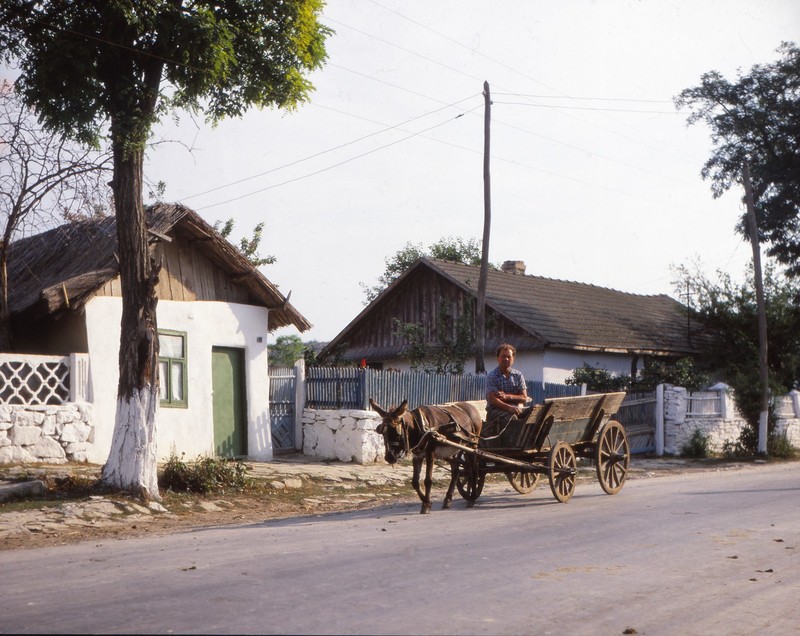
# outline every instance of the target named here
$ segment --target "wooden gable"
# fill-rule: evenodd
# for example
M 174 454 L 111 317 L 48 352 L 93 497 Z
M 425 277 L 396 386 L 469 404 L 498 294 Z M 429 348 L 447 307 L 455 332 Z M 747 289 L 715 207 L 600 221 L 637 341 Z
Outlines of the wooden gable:
M 162 262 L 162 267 L 156 292 L 159 300 L 192 301 L 218 301 L 248 304 L 253 301 L 247 289 L 236 282 L 234 278 L 208 257 L 202 248 L 203 242 L 196 240 L 178 231 L 174 231 L 171 242 L 160 242 L 155 245 L 153 251 L 156 262 Z M 120 280 L 118 276 L 105 283 L 97 295 L 121 297 Z
M 347 332 L 345 341 L 341 342 L 336 350 L 339 358 L 353 360 L 363 358 L 371 359 L 399 356 L 409 343 L 397 331 L 397 322 L 418 324 L 422 325 L 426 343 L 434 345 L 440 343 L 438 329 L 447 328 L 446 339 L 455 339 L 458 320 L 469 312 L 474 317 L 475 298 L 431 268 L 421 267 L 413 270 L 393 287 L 391 293 L 386 294 L 371 307 L 369 313 L 353 323 Z M 500 342 L 508 342 L 530 349 L 542 348 L 541 342 L 499 314 L 487 308 L 487 326 L 486 349 L 491 352 Z M 446 313 L 445 321 L 440 319 L 442 312 Z

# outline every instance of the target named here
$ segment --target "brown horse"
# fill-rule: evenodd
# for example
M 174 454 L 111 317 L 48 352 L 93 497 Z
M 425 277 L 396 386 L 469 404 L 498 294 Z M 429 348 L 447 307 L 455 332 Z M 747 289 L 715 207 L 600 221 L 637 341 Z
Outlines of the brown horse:
M 431 433 L 436 432 L 459 444 L 476 447 L 482 427 L 482 421 L 479 413 L 472 404 L 462 402 L 439 406 L 421 406 L 409 412 L 407 399 L 392 411 L 385 411 L 371 399 L 370 405 L 383 419 L 375 430 L 384 437 L 386 462 L 393 465 L 410 452 L 413 457 L 412 462 L 413 468 L 412 485 L 422 502 L 420 514 L 428 514 L 431 508 L 430 492 L 432 483 L 432 474 L 435 457 L 450 462 L 451 480 L 441 509 L 449 509 L 458 475 L 458 456 L 461 450 L 437 441 Z M 420 476 L 423 459 L 426 463 L 426 473 L 423 492 L 420 486 Z

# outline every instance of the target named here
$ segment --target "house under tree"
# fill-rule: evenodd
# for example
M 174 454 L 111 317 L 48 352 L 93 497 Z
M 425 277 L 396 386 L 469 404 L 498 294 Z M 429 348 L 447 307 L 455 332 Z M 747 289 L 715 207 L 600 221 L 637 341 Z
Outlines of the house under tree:
M 146 210 L 151 253 L 162 268 L 157 286 L 161 406 L 157 419 L 158 459 L 164 460 L 174 451 L 192 460 L 198 455 L 243 456 L 267 461 L 274 456 L 270 423 L 267 347 L 269 332 L 291 324 L 302 333 L 312 326 L 267 279 L 233 246 L 193 211 L 181 205 L 158 204 Z M 94 436 L 88 461 L 102 463 L 107 459 L 114 428 L 119 370 L 121 299 L 115 218 L 111 217 L 72 222 L 11 244 L 9 254 L 9 298 L 14 352 L 45 355 L 88 354 L 88 401 L 93 404 Z
M 500 269 L 489 269 L 486 296 L 485 364 L 487 371 L 495 367 L 495 349 L 500 343 L 509 342 L 517 348 L 515 367 L 521 370 L 528 381 L 562 383 L 577 368 L 587 365 L 606 369 L 615 374 L 631 374 L 642 367 L 647 356 L 668 360 L 697 354 L 698 326 L 688 321 L 685 306 L 665 295 L 638 295 L 581 283 L 526 275 L 524 262 L 507 260 Z M 471 322 L 475 312 L 480 267 L 422 257 L 389 286 L 328 344 L 320 355 L 325 361 L 364 362 L 375 368 L 409 370 L 408 341 L 398 333 L 398 323 L 421 325 L 425 343 L 434 346 L 443 341 L 454 341 L 461 320 Z M 475 371 L 473 354 L 467 361 L 466 372 Z

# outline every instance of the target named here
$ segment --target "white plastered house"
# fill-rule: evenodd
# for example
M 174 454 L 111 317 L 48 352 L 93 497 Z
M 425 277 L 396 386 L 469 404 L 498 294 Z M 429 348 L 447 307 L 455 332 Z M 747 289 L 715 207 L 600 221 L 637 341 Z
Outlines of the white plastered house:
M 162 267 L 157 288 L 157 318 L 160 344 L 161 404 L 157 419 L 157 447 L 160 461 L 174 452 L 193 460 L 197 455 L 245 457 L 266 462 L 273 457 L 270 417 L 267 349 L 269 332 L 293 324 L 301 333 L 312 326 L 265 277 L 234 247 L 193 211 L 181 205 L 159 204 L 148 209 L 147 218 L 152 256 Z M 88 453 L 89 462 L 104 463 L 109 452 L 114 427 L 118 380 L 121 304 L 115 218 L 104 218 L 72 222 L 11 244 L 9 254 L 9 307 L 12 318 L 13 348 L 17 353 L 48 355 L 88 354 L 87 400 L 92 403 L 94 431 Z

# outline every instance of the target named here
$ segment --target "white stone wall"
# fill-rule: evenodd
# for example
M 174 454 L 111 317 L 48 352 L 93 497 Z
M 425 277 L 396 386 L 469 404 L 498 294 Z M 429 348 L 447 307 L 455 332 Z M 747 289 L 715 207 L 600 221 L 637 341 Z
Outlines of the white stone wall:
M 363 464 L 382 462 L 384 454 L 384 439 L 374 431 L 382 419 L 376 412 L 363 410 L 322 410 L 304 409 L 302 421 L 303 425 L 303 454 L 311 457 Z M 468 402 L 478 410 L 482 420 L 485 420 L 485 400 Z
M 383 438 L 374 431 L 381 419 L 376 412 L 361 410 L 320 410 L 304 409 L 302 421 L 303 425 L 303 452 L 306 456 L 364 464 L 383 461 Z
M 721 417 L 687 417 L 687 392 L 686 388 L 664 385 L 664 452 L 668 454 L 680 455 L 684 445 L 690 441 L 695 431 L 700 430 L 708 439 L 708 450 L 712 453 L 722 453 L 726 443 L 734 444 L 738 441 L 742 430 L 746 427 L 746 420 L 737 412 L 731 393 L 725 389 L 721 388 L 724 398 Z M 788 395 L 794 405 L 793 409 L 782 408 L 781 412 L 784 416 L 793 415 L 793 417 L 779 417 L 776 422 L 776 434 L 785 434 L 790 444 L 796 448 L 800 448 L 800 402 L 797 391 L 794 391 Z
M 67 403 L 67 404 L 48 406 L 0 406 L 0 463 L 41 463 L 60 464 L 71 462 L 86 462 L 94 438 L 93 413 L 92 405 L 88 403 Z

